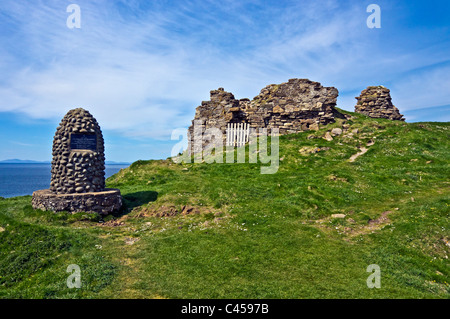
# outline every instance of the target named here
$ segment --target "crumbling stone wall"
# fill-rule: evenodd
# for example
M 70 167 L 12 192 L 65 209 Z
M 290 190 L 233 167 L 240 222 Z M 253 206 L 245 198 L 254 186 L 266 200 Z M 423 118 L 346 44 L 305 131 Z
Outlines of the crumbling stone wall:
M 104 175 L 105 165 L 104 142 L 101 130 L 95 118 L 87 111 L 81 108 L 77 108 L 69 111 L 62 120 L 55 133 L 53 145 L 53 158 L 52 162 L 50 190 L 56 194 L 71 194 L 76 193 L 99 192 L 104 190 L 105 186 L 105 179 Z M 91 149 L 83 149 L 81 142 L 78 142 L 76 149 L 73 149 L 75 136 L 79 139 L 84 137 L 92 143 L 85 145 Z
M 259 95 L 252 100 L 246 99 L 237 100 L 232 93 L 227 92 L 222 88 L 210 92 L 210 101 L 203 101 L 201 105 L 197 107 L 195 116 L 189 131 L 191 138 L 191 145 L 193 145 L 194 135 L 194 122 L 199 121 L 202 130 L 215 127 L 220 128 L 225 138 L 227 123 L 247 123 L 254 129 L 267 128 L 269 134 L 273 128 L 278 128 L 280 135 L 309 130 L 317 130 L 319 126 L 334 122 L 335 116 L 342 116 L 335 108 L 338 91 L 335 87 L 323 87 L 320 83 L 311 81 L 307 79 L 290 79 L 289 81 L 278 85 L 272 84 L 262 89 Z
M 355 107 L 355 112 L 363 114 L 373 118 L 384 118 L 392 120 L 399 120 L 404 121 L 403 115 L 399 111 L 392 103 L 392 100 L 390 94 L 390 90 L 382 86 L 370 86 L 361 92 L 361 94 L 359 97 L 355 97 L 358 101 Z
M 253 99 L 250 103 L 242 104 L 245 108 L 245 112 L 251 126 L 256 128 L 265 127 L 269 129 L 275 128 L 279 129 L 280 134 L 287 134 L 314 129 L 318 129 L 319 124 L 324 125 L 334 122 L 335 115 L 338 113 L 335 109 L 338 90 L 333 87 L 323 87 L 320 83 L 311 81 L 306 79 L 290 79 L 288 82 L 277 85 L 269 85 L 262 89 L 260 94 Z

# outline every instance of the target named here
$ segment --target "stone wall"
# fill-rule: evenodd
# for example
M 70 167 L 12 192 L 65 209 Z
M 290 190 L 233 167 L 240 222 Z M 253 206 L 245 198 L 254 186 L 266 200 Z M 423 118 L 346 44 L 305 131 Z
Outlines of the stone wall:
M 210 101 L 202 101 L 201 106 L 197 107 L 195 116 L 192 122 L 193 124 L 189 129 L 192 148 L 193 146 L 194 134 L 198 133 L 201 135 L 204 130 L 208 128 L 217 128 L 224 132 L 226 131 L 227 123 L 232 121 L 235 122 L 240 122 L 242 121 L 235 116 L 241 116 L 239 107 L 240 101 L 236 100 L 233 94 L 225 91 L 221 88 L 210 91 Z M 194 120 L 200 123 L 194 133 Z M 200 150 L 194 150 L 197 152 Z
M 390 90 L 382 86 L 370 86 L 363 90 L 360 96 L 356 98 L 358 102 L 355 107 L 355 112 L 363 114 L 373 118 L 384 118 L 392 120 L 399 120 L 404 121 L 403 115 L 399 111 L 392 103 L 390 94 Z
M 88 213 L 95 212 L 101 215 L 106 215 L 120 209 L 122 205 L 122 198 L 119 190 L 115 189 L 106 189 L 101 192 L 95 192 L 79 194 L 55 194 L 48 189 L 44 190 L 39 190 L 34 192 L 32 198 L 32 207 L 36 209 L 56 211 L 66 211 L 71 213 L 82 212 L 86 212 Z
M 324 125 L 334 122 L 334 117 L 338 113 L 335 109 L 338 90 L 333 87 L 323 87 L 320 83 L 311 81 L 306 79 L 290 79 L 288 82 L 277 85 L 272 84 L 262 89 L 259 95 L 254 98 L 251 102 L 243 103 L 242 106 L 251 126 L 257 128 L 265 127 L 269 129 L 274 128 L 278 128 L 281 134 L 293 133 L 313 129 L 318 129 L 319 124 Z
M 278 85 L 273 84 L 265 87 L 253 100 L 245 99 L 236 100 L 232 93 L 227 92 L 222 88 L 210 92 L 210 101 L 203 101 L 201 105 L 197 107 L 195 116 L 189 131 L 191 138 L 191 145 L 193 145 L 194 133 L 194 121 L 199 121 L 202 130 L 209 128 L 216 127 L 220 129 L 225 137 L 226 128 L 228 123 L 247 123 L 254 129 L 267 128 L 269 134 L 273 128 L 278 128 L 280 135 L 309 130 L 317 130 L 319 126 L 334 122 L 335 116 L 343 116 L 335 108 L 338 91 L 335 87 L 323 87 L 320 83 L 311 81 L 307 79 L 290 79 L 289 81 Z
M 95 192 L 103 191 L 105 187 L 105 181 L 104 172 L 105 166 L 104 143 L 101 130 L 95 118 L 87 111 L 81 108 L 77 108 L 69 111 L 62 120 L 55 133 L 53 145 L 53 154 L 50 190 L 57 194 L 65 194 Z M 79 147 L 73 150 L 74 136 L 90 138 L 90 140 L 96 141 L 95 145 L 86 145 L 86 147 L 95 146 L 90 149 L 83 149 Z

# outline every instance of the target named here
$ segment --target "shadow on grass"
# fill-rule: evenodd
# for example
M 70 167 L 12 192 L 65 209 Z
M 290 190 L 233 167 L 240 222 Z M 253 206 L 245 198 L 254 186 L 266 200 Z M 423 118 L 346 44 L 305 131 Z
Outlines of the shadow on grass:
M 156 201 L 157 197 L 158 197 L 158 193 L 154 191 L 139 191 L 141 192 L 130 193 L 122 196 L 123 201 L 123 205 L 121 210 L 119 214 L 122 215 L 127 214 L 133 210 L 136 207 L 146 204 L 150 202 Z

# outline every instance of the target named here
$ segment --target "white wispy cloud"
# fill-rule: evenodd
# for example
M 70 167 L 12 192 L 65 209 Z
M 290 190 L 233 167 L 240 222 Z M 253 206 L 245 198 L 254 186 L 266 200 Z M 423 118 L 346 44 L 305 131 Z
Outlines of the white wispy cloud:
M 398 102 L 399 107 L 404 110 L 408 110 L 421 109 L 425 107 L 432 107 L 450 104 L 450 77 L 448 76 L 450 73 L 450 63 L 446 63 L 431 67 L 424 70 L 419 70 L 409 75 L 404 79 L 393 83 L 392 90 L 392 95 Z
M 342 90 L 338 107 L 353 108 L 355 92 L 369 85 L 391 83 L 395 105 L 414 108 L 440 105 L 449 100 L 448 91 L 443 93 L 448 83 L 448 68 L 436 69 L 424 69 L 420 75 L 407 71 L 446 61 L 446 56 L 427 49 L 415 52 L 399 50 L 393 54 L 386 54 L 383 39 L 365 26 L 366 13 L 363 4 L 356 2 L 342 6 L 337 1 L 269 2 L 210 1 L 159 2 L 121 1 L 77 1 L 81 8 L 82 28 L 71 30 L 66 27 L 68 1 L 24 2 L 7 1 L 0 4 L 1 26 L 8 31 L 0 36 L 0 71 L 4 76 L 0 83 L 0 111 L 21 112 L 33 118 L 59 118 L 71 108 L 80 106 L 89 109 L 105 129 L 118 131 L 129 136 L 168 139 L 173 128 L 189 126 L 197 105 L 209 98 L 209 90 L 222 87 L 240 97 L 254 97 L 266 84 L 283 82 L 292 77 L 305 77 Z M 405 79 L 395 78 L 404 73 Z M 427 79 L 425 86 L 420 79 Z

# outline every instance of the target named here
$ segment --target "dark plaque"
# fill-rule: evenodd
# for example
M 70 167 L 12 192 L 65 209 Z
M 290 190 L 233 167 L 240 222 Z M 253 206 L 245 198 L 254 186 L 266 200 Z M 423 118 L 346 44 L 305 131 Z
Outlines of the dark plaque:
M 95 134 L 72 134 L 71 137 L 70 144 L 70 148 L 73 150 L 86 150 L 97 151 L 97 135 Z

